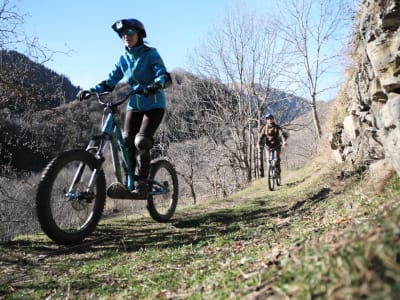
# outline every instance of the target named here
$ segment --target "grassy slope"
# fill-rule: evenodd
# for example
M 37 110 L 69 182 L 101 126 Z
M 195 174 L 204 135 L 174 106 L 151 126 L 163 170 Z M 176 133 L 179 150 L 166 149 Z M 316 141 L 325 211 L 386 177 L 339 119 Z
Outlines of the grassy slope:
M 355 173 L 341 180 L 336 179 L 337 170 L 326 165 L 313 162 L 303 169 L 284 175 L 284 185 L 273 192 L 268 192 L 265 180 L 260 180 L 247 189 L 227 199 L 179 209 L 172 223 L 159 225 L 146 216 L 134 217 L 121 217 L 102 222 L 94 235 L 81 245 L 69 248 L 56 245 L 42 235 L 19 238 L 12 242 L 0 245 L 0 298 L 13 299 L 137 299 L 171 298 L 176 299 L 267 299 L 355 299 L 365 297 L 372 299 L 393 299 L 400 294 L 400 180 L 396 178 L 389 182 L 383 194 L 376 195 L 361 176 Z

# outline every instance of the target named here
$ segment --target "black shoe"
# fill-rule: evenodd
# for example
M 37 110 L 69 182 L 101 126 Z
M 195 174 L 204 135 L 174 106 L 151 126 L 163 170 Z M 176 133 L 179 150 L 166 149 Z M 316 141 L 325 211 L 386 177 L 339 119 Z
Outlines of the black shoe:
M 134 199 L 146 199 L 148 198 L 149 188 L 148 183 L 145 181 L 139 181 L 136 188 L 131 193 L 131 197 Z
M 108 187 L 107 192 L 108 197 L 115 199 L 132 199 L 132 196 L 125 185 L 119 182 L 114 182 Z

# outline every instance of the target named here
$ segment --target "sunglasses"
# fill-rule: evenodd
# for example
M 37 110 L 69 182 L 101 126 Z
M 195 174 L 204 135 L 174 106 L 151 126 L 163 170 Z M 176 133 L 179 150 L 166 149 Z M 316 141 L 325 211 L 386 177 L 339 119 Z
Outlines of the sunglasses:
M 120 35 L 121 37 L 126 35 L 129 36 L 133 36 L 136 32 L 136 30 L 129 28 L 131 29 L 127 29 L 120 32 Z

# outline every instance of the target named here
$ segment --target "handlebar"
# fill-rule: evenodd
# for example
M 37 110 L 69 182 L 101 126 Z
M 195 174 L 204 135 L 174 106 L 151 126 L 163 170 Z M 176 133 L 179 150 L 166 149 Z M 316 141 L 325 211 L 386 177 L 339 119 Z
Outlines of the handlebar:
M 89 92 L 88 90 L 88 97 L 86 98 L 90 98 L 91 96 L 95 96 L 98 103 L 104 106 L 111 108 L 116 107 L 124 103 L 131 95 L 138 94 L 143 94 L 145 90 L 141 89 L 136 89 L 138 90 L 133 90 L 126 94 L 124 97 L 117 101 L 113 102 L 112 100 L 110 101 L 105 101 L 103 98 L 108 95 L 112 93 L 110 92 L 104 92 L 100 93 L 96 92 Z
M 131 95 L 138 94 L 143 94 L 147 96 L 148 96 L 156 92 L 160 89 L 161 89 L 161 85 L 154 83 L 152 84 L 147 86 L 146 88 L 142 89 L 138 89 L 132 90 L 125 96 L 121 99 L 115 102 L 111 101 L 107 102 L 103 100 L 102 101 L 102 96 L 106 96 L 112 92 L 104 92 L 100 93 L 96 92 L 88 91 L 81 90 L 77 95 L 80 100 L 83 99 L 87 99 L 91 97 L 91 96 L 95 96 L 97 100 L 100 104 L 110 108 L 119 106 L 121 104 L 125 102 Z

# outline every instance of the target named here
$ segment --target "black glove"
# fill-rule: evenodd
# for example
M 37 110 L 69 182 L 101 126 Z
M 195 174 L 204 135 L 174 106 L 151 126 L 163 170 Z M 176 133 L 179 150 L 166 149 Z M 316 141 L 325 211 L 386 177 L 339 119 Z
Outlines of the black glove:
M 87 90 L 80 90 L 77 95 L 77 98 L 81 101 L 87 99 L 91 97 L 91 92 Z
M 143 90 L 143 95 L 147 97 L 148 96 L 153 95 L 162 87 L 158 84 L 154 83 L 150 84 Z

